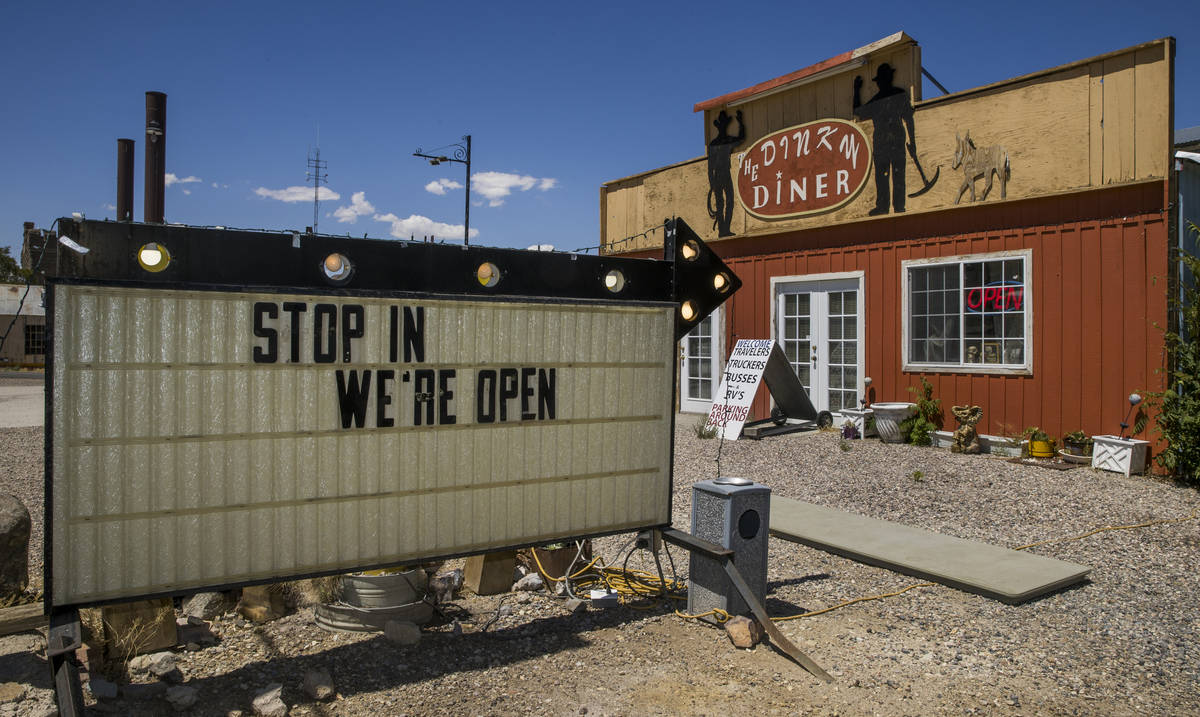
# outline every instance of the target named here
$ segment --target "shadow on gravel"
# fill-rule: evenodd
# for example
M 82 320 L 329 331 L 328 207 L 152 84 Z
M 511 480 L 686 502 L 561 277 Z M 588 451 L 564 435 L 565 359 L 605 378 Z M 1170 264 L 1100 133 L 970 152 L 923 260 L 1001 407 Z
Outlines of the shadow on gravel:
M 775 591 L 779 588 L 811 582 L 829 579 L 833 577 L 830 573 L 818 573 L 799 577 L 773 581 L 768 582 L 766 587 L 768 593 Z
M 7 682 L 16 682 L 43 689 L 51 689 L 49 669 L 45 660 L 36 652 L 31 649 L 22 650 L 0 655 L 0 681 Z M 44 638 L 38 636 L 22 647 L 34 648 L 44 646 Z
M 587 633 L 637 622 L 649 616 L 672 615 L 672 609 L 663 604 L 645 612 L 623 607 L 534 619 L 520 625 L 483 632 L 425 632 L 417 646 L 401 646 L 381 636 L 359 642 L 338 646 L 310 655 L 284 656 L 279 642 L 301 639 L 294 634 L 272 636 L 270 628 L 254 630 L 270 658 L 246 663 L 221 676 L 191 678 L 186 684 L 197 689 L 205 710 L 219 715 L 230 709 L 247 709 L 257 691 L 276 681 L 284 686 L 283 699 L 288 705 L 306 704 L 320 714 L 338 714 L 338 703 L 316 704 L 303 694 L 301 686 L 306 670 L 322 668 L 331 672 L 338 693 L 345 697 L 397 688 L 454 674 L 470 679 L 470 674 L 579 650 L 594 643 Z M 544 663 L 529 666 L 529 681 L 513 682 L 514 694 L 536 688 L 537 675 L 546 669 Z M 162 703 L 122 700 L 128 714 L 150 714 L 141 710 L 160 707 Z M 395 705 L 401 711 L 420 712 L 431 705 Z M 492 614 L 488 613 L 471 616 L 478 630 Z

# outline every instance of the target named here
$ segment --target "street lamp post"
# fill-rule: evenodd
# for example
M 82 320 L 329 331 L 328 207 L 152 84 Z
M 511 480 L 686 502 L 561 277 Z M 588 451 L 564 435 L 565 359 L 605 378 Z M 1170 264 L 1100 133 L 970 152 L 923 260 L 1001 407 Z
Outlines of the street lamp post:
M 440 149 L 454 148 L 453 157 L 423 153 L 422 148 L 417 148 L 413 155 L 429 160 L 430 165 L 436 166 L 442 163 L 457 162 L 465 165 L 466 173 L 466 193 L 464 215 L 464 245 L 469 245 L 469 215 L 471 184 L 471 135 L 462 136 L 465 144 L 459 143 L 448 145 Z

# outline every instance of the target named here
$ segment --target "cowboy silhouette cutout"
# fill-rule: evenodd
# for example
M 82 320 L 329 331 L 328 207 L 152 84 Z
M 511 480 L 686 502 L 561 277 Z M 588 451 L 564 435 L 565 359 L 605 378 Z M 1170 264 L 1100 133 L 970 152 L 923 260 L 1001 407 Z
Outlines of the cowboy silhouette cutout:
M 733 236 L 730 225 L 732 219 L 734 192 L 731 174 L 731 156 L 735 147 L 745 140 L 745 127 L 740 109 L 735 113 L 739 126 L 739 133 L 736 137 L 728 135 L 728 126 L 733 121 L 723 109 L 712 123 L 717 129 L 717 136 L 708 144 L 707 157 L 708 178 L 710 186 L 707 201 L 708 212 L 720 237 Z
M 873 120 L 873 132 L 872 136 L 876 193 L 876 207 L 869 211 L 869 215 L 880 215 L 889 213 L 889 197 L 891 212 L 905 212 L 905 185 L 906 151 L 916 157 L 913 110 L 906 90 L 893 85 L 895 70 L 887 63 L 882 63 L 872 79 L 878 87 L 876 94 L 864 104 L 859 97 L 863 81 L 862 76 L 856 76 L 854 83 L 853 111 L 856 118 Z

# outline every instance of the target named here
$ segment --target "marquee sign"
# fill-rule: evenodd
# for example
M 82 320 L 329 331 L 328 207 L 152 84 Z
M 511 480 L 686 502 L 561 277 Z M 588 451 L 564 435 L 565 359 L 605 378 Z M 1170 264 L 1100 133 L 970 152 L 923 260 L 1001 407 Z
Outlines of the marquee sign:
M 681 223 L 681 263 L 295 235 L 267 235 L 86 221 L 72 233 L 91 251 L 49 282 L 48 311 L 52 349 L 48 368 L 46 597 L 48 610 L 400 564 L 580 537 L 669 525 L 676 335 L 715 308 L 713 275 L 699 285 L 689 271 L 718 271 L 730 293 L 737 281 Z M 415 266 L 414 279 L 464 289 L 458 294 L 379 289 Z
M 830 211 L 848 203 L 860 192 L 866 181 L 871 163 L 870 146 L 864 133 L 853 123 L 838 119 L 825 119 L 781 130 L 760 139 L 744 152 L 739 153 L 739 165 L 736 176 L 737 194 L 746 211 L 759 218 L 774 219 Z

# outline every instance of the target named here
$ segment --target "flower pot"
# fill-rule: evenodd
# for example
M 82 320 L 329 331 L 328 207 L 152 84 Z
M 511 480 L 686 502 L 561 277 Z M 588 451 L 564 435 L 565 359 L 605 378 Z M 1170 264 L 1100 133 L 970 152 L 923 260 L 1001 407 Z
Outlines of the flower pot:
M 886 443 L 904 443 L 904 437 L 899 430 L 899 423 L 912 414 L 916 407 L 914 403 L 893 402 L 891 403 L 876 403 L 871 406 L 875 417 L 876 429 L 882 441 Z
M 869 419 L 874 413 L 871 408 L 863 409 L 855 409 L 843 408 L 840 412 L 842 419 L 841 424 L 848 420 L 852 422 L 860 438 L 873 437 L 876 433 L 874 426 L 868 424 L 874 424 Z
M 1134 473 L 1140 473 L 1145 469 L 1149 443 L 1143 440 L 1106 435 L 1093 436 L 1092 467 L 1114 472 L 1123 473 L 1127 477 Z
M 1064 441 L 1063 448 L 1066 454 L 1077 456 L 1090 456 L 1092 444 L 1090 443 L 1082 443 L 1071 441 Z
M 948 431 L 938 430 L 929 434 L 934 448 L 951 448 L 954 444 L 954 432 Z
M 1056 455 L 1053 439 L 1048 439 L 1044 440 L 1030 439 L 1029 446 L 1029 452 L 1032 457 L 1045 459 L 1052 458 Z

